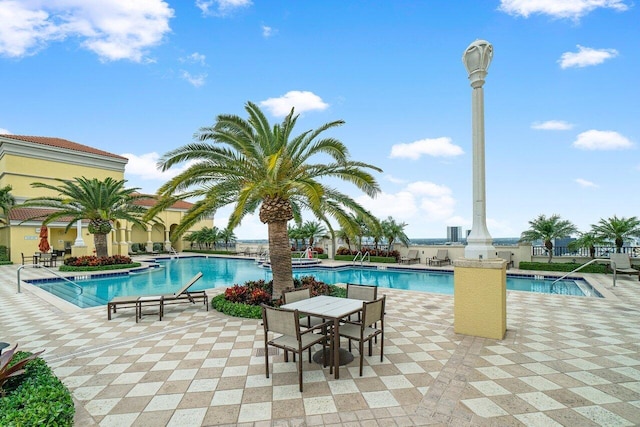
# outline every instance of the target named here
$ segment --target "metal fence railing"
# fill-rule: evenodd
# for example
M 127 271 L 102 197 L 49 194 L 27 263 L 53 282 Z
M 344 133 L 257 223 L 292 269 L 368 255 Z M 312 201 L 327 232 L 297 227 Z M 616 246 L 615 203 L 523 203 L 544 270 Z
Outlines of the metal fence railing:
M 577 250 L 571 250 L 566 246 L 553 246 L 553 255 L 556 256 L 590 257 L 591 255 L 588 248 L 580 248 Z M 612 253 L 616 252 L 615 246 L 595 246 L 595 257 L 607 257 Z M 632 257 L 640 257 L 640 247 L 636 246 L 623 246 L 620 251 L 627 254 Z M 548 256 L 548 250 L 542 245 L 534 245 L 532 248 L 532 256 Z

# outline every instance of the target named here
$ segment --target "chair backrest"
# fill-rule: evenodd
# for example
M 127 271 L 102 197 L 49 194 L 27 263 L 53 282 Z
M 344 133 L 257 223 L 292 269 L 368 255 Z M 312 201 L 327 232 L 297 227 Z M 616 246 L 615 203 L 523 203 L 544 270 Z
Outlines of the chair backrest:
M 374 301 L 377 297 L 377 287 L 371 285 L 347 284 L 347 298 L 352 299 L 367 301 Z
M 262 315 L 265 334 L 269 331 L 287 336 L 299 338 L 300 333 L 299 318 L 298 310 L 289 310 L 267 306 L 263 304 L 262 307 Z
M 436 259 L 443 260 L 449 259 L 448 258 L 448 250 L 444 249 L 439 249 L 437 252 Z
M 173 294 L 176 295 L 180 295 L 187 292 L 189 288 L 203 276 L 203 272 L 198 272 L 194 277 L 175 293 Z
M 40 256 L 40 260 L 43 261 L 47 261 L 51 259 L 52 258 L 52 254 L 50 253 L 42 253 Z
M 620 269 L 632 268 L 631 267 L 630 259 L 627 254 L 619 253 L 613 253 L 611 254 L 610 255 L 610 261 L 615 264 L 615 268 Z
M 287 291 L 283 293 L 283 300 L 284 304 L 292 303 L 298 301 L 311 298 L 310 288 L 305 288 L 303 289 L 299 289 Z
M 414 259 L 418 258 L 418 250 L 409 250 L 407 256 L 408 259 Z
M 385 302 L 386 298 L 384 295 L 382 298 L 371 301 L 367 301 L 363 302 L 363 327 L 369 326 L 373 324 L 382 320 L 384 315 L 385 307 Z

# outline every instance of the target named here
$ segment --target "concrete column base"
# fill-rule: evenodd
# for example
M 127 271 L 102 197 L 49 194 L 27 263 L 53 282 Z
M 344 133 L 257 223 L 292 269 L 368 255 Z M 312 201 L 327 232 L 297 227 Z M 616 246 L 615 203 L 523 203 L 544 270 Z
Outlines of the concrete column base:
M 483 260 L 462 258 L 454 260 L 454 333 L 496 339 L 503 339 L 506 332 L 506 261 L 499 259 L 487 259 Z
M 75 257 L 79 257 L 88 255 L 88 246 L 75 246 L 75 245 L 71 247 L 71 255 Z

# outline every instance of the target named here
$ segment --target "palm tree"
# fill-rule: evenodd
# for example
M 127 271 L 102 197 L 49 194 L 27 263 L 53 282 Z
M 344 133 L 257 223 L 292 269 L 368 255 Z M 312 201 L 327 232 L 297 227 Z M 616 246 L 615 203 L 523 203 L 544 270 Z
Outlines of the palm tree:
M 274 287 L 273 297 L 278 298 L 284 289 L 293 286 L 292 267 L 287 224 L 302 208 L 309 209 L 316 217 L 331 216 L 341 225 L 346 222 L 345 216 L 349 212 L 365 215 L 371 215 L 353 199 L 321 182 L 320 178 L 337 178 L 354 184 L 372 198 L 380 190 L 376 180 L 366 169 L 381 172 L 380 168 L 364 163 L 350 160 L 346 146 L 337 139 L 329 137 L 319 138 L 322 133 L 332 128 L 342 125 L 344 121 L 333 121 L 293 137 L 292 132 L 298 118 L 293 109 L 281 123 L 272 126 L 257 105 L 248 102 L 244 108 L 250 117 L 246 120 L 236 115 L 219 115 L 214 126 L 201 128 L 196 135 L 197 141 L 166 153 L 158 164 L 163 171 L 187 161 L 193 163 L 187 169 L 162 186 L 158 191 L 161 201 L 148 212 L 151 216 L 178 200 L 191 199 L 197 200 L 175 229 L 172 238 L 177 238 L 196 222 L 224 206 L 233 204 L 233 210 L 229 218 L 228 228 L 235 228 L 245 216 L 258 210 L 260 220 L 268 225 L 269 250 L 272 268 Z M 310 163 L 318 156 L 331 163 Z
M 228 250 L 228 247 L 230 243 L 235 243 L 236 239 L 237 239 L 232 228 L 226 228 L 222 230 L 221 230 L 218 235 L 220 241 L 224 242 L 225 250 L 229 251 Z
M 615 215 L 607 220 L 601 218 L 598 224 L 592 225 L 592 231 L 598 236 L 615 242 L 616 252 L 620 253 L 625 240 L 634 237 L 640 237 L 640 220 L 635 216 L 628 218 L 623 217 L 619 218 Z
M 591 259 L 595 258 L 596 252 L 596 246 L 601 245 L 606 243 L 606 239 L 603 238 L 597 235 L 593 232 L 580 233 L 580 237 L 573 241 L 568 244 L 568 250 L 575 251 L 582 248 L 588 248 Z
M 288 230 L 287 230 L 289 238 L 293 241 L 292 247 L 293 246 L 297 250 L 298 250 L 300 246 L 299 241 L 303 241 L 304 243 L 304 237 L 302 229 L 300 226 L 288 226 Z
M 0 209 L 1 213 L 0 218 L 0 224 L 7 224 L 8 222 L 7 218 L 10 210 L 16 204 L 15 198 L 11 195 L 12 187 L 8 185 L 0 189 Z
M 316 239 L 320 239 L 328 237 L 327 234 L 327 230 L 320 222 L 314 221 L 306 221 L 301 230 L 304 237 L 308 238 L 308 247 L 313 248 Z
M 567 220 L 562 220 L 559 215 L 555 214 L 548 218 L 542 214 L 536 218 L 529 222 L 530 226 L 529 230 L 525 230 L 521 235 L 520 242 L 533 242 L 538 240 L 542 240 L 549 256 L 548 262 L 551 263 L 553 255 L 553 240 L 557 238 L 562 238 L 567 237 L 578 232 L 576 226 Z
M 65 232 L 69 230 L 76 222 L 85 219 L 89 220 L 88 232 L 94 235 L 94 241 L 97 257 L 108 257 L 107 234 L 113 229 L 113 222 L 118 219 L 128 221 L 145 228 L 142 218 L 147 211 L 145 207 L 134 203 L 137 201 L 149 199 L 149 196 L 136 193 L 138 188 L 124 188 L 125 180 L 118 180 L 108 177 L 103 181 L 81 177 L 73 180 L 55 179 L 60 185 L 57 186 L 45 183 L 37 182 L 30 184 L 35 188 L 43 188 L 59 193 L 59 197 L 47 196 L 38 197 L 27 200 L 22 206 L 29 207 L 47 207 L 56 209 L 56 211 L 47 215 L 43 223 L 45 225 L 62 218 L 70 223 L 66 226 Z
M 336 236 L 347 244 L 349 252 L 350 250 L 351 252 L 351 239 L 353 236 L 350 231 L 349 231 L 345 229 L 341 229 L 337 231 Z
M 391 251 L 393 250 L 393 245 L 396 240 L 400 241 L 403 244 L 408 247 L 410 243 L 409 237 L 405 234 L 404 229 L 407 225 L 405 222 L 397 223 L 390 215 L 387 219 L 382 221 L 381 224 L 382 232 L 388 243 L 388 250 Z

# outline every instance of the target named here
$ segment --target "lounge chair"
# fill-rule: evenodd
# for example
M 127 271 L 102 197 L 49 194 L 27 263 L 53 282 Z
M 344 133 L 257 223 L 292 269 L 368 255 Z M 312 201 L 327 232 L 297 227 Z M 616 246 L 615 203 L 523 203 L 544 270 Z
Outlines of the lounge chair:
M 429 265 L 439 266 L 446 265 L 450 264 L 450 260 L 448 256 L 448 250 L 444 249 L 441 249 L 437 251 L 437 255 L 430 259 L 429 260 Z
M 401 257 L 399 263 L 401 264 L 405 263 L 407 264 L 411 264 L 415 262 L 419 263 L 420 261 L 418 250 L 409 250 L 406 256 Z
M 189 288 L 203 276 L 203 272 L 199 272 L 188 282 L 180 289 L 176 292 L 172 294 L 166 294 L 162 295 L 164 300 L 164 304 L 175 302 L 189 302 L 194 303 L 198 300 L 202 300 L 206 306 L 208 311 L 208 296 L 204 290 L 196 291 L 189 291 Z
M 142 315 L 142 306 L 159 305 L 159 320 L 162 320 L 165 305 L 177 303 L 194 303 L 198 300 L 201 300 L 208 310 L 208 296 L 204 290 L 200 291 L 189 291 L 189 288 L 201 278 L 203 274 L 199 272 L 176 292 L 172 294 L 135 296 L 123 296 L 115 297 L 109 301 L 107 305 L 108 315 L 108 320 L 111 320 L 111 314 L 116 312 L 117 308 L 127 308 L 136 307 L 136 322 Z
M 611 253 L 610 256 L 610 267 L 614 274 L 614 278 L 617 273 L 634 275 L 638 275 L 640 281 L 640 270 L 632 268 L 629 256 L 627 254 L 619 253 Z

